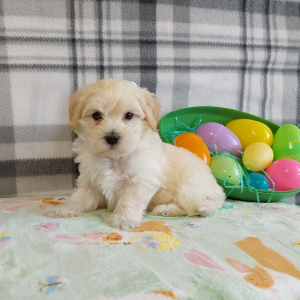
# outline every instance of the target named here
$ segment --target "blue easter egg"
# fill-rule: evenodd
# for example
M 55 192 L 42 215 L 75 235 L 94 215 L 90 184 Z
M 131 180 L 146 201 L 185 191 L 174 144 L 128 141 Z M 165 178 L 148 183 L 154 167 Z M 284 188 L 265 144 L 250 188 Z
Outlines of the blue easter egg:
M 251 173 L 249 174 L 248 174 L 250 182 L 250 186 L 253 188 L 259 189 L 262 190 L 268 190 L 269 188 L 269 183 L 266 177 L 261 174 L 257 173 Z M 244 184 L 247 188 L 247 183 L 245 179 L 244 180 Z

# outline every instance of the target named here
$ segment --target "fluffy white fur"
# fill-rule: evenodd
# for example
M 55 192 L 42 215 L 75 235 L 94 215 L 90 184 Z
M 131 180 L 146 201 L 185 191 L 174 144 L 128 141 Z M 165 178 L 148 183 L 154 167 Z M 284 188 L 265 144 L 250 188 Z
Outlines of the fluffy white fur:
M 213 211 L 221 206 L 225 198 L 225 194 L 212 175 L 209 166 L 189 151 L 162 142 L 156 130 L 160 105 L 155 96 L 145 89 L 141 89 L 131 82 L 115 79 L 105 79 L 81 89 L 72 96 L 70 102 L 70 119 L 72 127 L 78 135 L 73 149 L 77 156 L 76 160 L 79 164 L 80 175 L 77 184 L 77 188 L 66 203 L 47 211 L 45 215 L 53 217 L 73 217 L 105 207 L 113 212 L 108 220 L 111 226 L 123 230 L 127 230 L 139 227 L 143 213 L 147 209 L 155 215 L 168 216 L 180 216 L 200 212 Z M 120 137 L 117 143 L 111 147 L 105 140 L 105 136 L 111 132 L 116 132 Z M 102 118 L 98 121 L 94 121 L 92 114 L 100 111 Z M 133 113 L 133 118 L 128 121 L 125 117 L 127 112 Z

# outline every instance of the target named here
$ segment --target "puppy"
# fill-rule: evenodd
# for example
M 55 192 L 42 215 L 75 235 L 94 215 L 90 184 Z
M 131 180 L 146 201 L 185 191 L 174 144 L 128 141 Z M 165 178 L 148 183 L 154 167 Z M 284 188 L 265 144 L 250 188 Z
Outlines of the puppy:
M 175 217 L 200 212 L 213 211 L 221 206 L 225 198 L 225 194 L 212 175 L 209 166 L 189 151 L 162 142 L 157 132 L 157 126 L 160 106 L 155 96 L 145 89 L 138 88 L 135 83 L 117 79 L 105 79 L 93 84 L 89 85 L 79 90 L 70 97 L 70 120 L 72 128 L 79 137 L 75 140 L 73 150 L 77 156 L 76 160 L 79 164 L 80 175 L 77 184 L 77 188 L 66 203 L 46 212 L 47 217 L 73 217 L 102 208 L 106 208 L 113 212 L 108 221 L 112 227 L 123 230 L 129 230 L 139 227 L 144 212 L 147 208 L 154 215 Z

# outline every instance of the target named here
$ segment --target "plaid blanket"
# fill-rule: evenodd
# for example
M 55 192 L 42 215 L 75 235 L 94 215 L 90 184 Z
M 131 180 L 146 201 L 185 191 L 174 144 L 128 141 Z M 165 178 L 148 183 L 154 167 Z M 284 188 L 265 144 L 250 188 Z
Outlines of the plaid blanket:
M 222 106 L 246 111 L 278 123 L 299 123 L 300 91 L 300 29 L 299 6 L 298 1 L 227 0 L 203 1 L 193 0 L 124 1 L 34 0 L 0 0 L 1 51 L 0 72 L 0 196 L 21 196 L 53 194 L 67 194 L 73 189 L 76 172 L 71 153 L 72 136 L 68 120 L 68 95 L 79 87 L 106 77 L 118 77 L 133 81 L 157 94 L 162 106 L 162 114 L 184 107 L 205 105 Z

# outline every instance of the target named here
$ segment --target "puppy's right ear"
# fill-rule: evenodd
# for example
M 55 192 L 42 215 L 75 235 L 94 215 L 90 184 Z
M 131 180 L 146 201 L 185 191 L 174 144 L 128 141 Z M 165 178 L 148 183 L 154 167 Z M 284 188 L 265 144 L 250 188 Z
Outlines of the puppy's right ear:
M 81 93 L 82 92 L 78 91 L 71 95 L 70 99 L 69 114 L 70 121 L 72 129 L 73 130 L 75 130 L 77 126 L 78 122 L 82 116 L 83 108 L 83 103 L 79 101 L 81 94 Z

